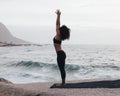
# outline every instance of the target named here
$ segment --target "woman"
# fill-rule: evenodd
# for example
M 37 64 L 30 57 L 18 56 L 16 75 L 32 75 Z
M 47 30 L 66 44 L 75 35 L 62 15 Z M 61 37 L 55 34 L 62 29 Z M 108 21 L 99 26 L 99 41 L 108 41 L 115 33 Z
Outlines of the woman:
M 63 24 L 60 28 L 60 17 L 61 13 L 60 10 L 57 10 L 56 12 L 57 16 L 56 23 L 56 34 L 53 40 L 54 45 L 57 55 L 57 62 L 60 70 L 62 81 L 62 83 L 58 84 L 55 85 L 57 86 L 61 86 L 65 84 L 66 75 L 65 68 L 65 63 L 66 55 L 64 51 L 62 50 L 61 45 L 62 41 L 68 39 L 69 39 L 70 35 L 70 29 L 64 25 Z

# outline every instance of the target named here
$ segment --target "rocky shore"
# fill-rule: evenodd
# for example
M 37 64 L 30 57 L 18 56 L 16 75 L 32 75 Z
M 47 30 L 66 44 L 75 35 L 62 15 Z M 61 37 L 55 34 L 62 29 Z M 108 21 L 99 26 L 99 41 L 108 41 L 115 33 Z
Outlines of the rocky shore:
M 119 91 L 120 93 L 120 81 L 119 79 L 103 80 L 105 79 L 101 80 L 85 80 L 75 81 L 71 81 L 67 82 L 67 84 L 62 87 L 53 87 L 55 82 L 46 82 L 44 83 L 40 82 L 36 83 L 20 84 L 15 84 L 3 78 L 0 78 L 0 96 L 120 96 Z
M 32 90 L 30 90 L 26 88 L 22 88 L 15 84 L 14 84 L 11 82 L 3 78 L 0 78 L 0 96 L 63 96 L 65 95 L 56 94 L 52 94 L 45 92 L 36 92 Z

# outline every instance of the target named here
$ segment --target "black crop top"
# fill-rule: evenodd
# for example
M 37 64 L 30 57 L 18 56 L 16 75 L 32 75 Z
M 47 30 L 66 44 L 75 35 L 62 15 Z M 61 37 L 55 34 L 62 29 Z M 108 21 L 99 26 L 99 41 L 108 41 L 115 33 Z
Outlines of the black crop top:
M 60 44 L 61 46 L 62 41 L 60 40 L 56 40 L 54 36 L 53 41 L 55 44 Z

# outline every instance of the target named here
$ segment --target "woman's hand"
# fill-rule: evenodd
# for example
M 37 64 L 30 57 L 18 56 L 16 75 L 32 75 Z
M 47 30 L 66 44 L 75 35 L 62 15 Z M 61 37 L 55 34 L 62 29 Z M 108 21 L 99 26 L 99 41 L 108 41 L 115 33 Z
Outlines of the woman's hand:
M 62 15 L 61 14 L 60 10 L 56 10 L 56 12 L 54 12 L 58 15 Z

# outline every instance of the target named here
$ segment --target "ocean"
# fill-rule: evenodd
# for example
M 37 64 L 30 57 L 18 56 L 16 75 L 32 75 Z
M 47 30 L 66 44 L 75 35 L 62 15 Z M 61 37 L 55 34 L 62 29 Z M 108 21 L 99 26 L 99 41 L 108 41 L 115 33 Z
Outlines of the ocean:
M 20 46 L 4 47 L 0 47 L 0 77 L 7 79 L 14 83 L 21 83 L 40 82 L 54 82 L 61 81 L 60 73 L 57 65 L 56 58 L 56 53 L 52 44 L 37 46 Z M 68 81 L 73 80 L 95 79 L 105 79 L 120 78 L 120 46 L 114 45 L 63 45 L 62 47 L 64 51 L 65 51 L 67 56 L 66 61 L 66 77 Z

